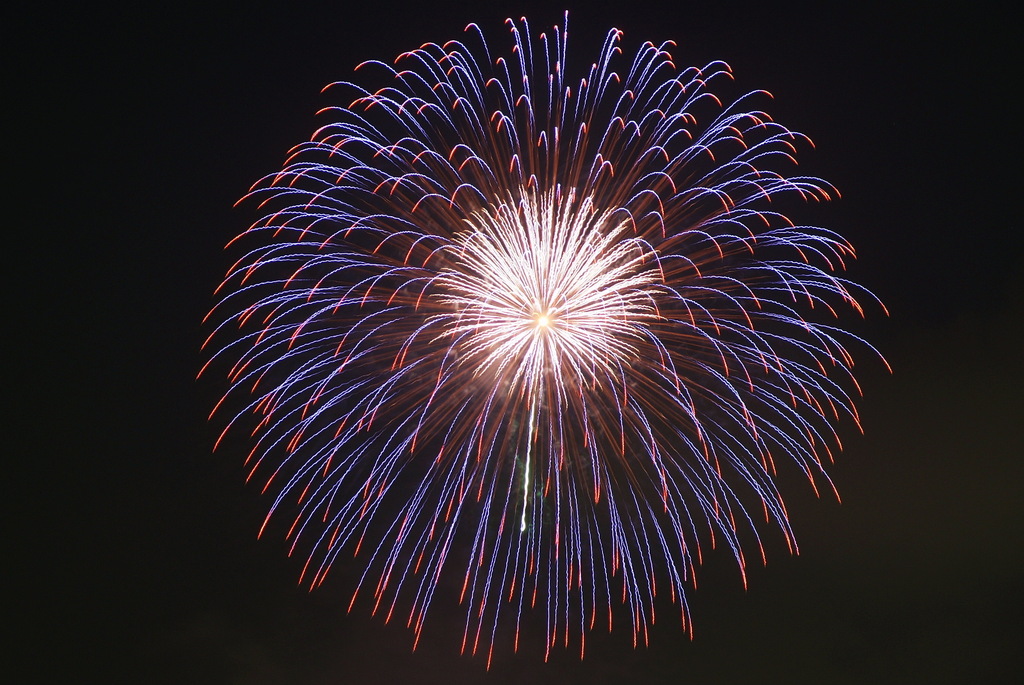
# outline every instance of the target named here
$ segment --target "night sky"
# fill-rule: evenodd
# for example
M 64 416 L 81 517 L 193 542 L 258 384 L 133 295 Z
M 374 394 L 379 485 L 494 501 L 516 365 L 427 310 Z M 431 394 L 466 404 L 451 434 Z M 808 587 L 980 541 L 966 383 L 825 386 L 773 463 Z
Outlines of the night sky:
M 14 23 L 15 53 L 28 85 L 11 99 L 28 119 L 11 145 L 26 156 L 14 173 L 26 190 L 6 218 L 18 241 L 8 258 L 18 276 L 12 299 L 25 361 L 14 359 L 15 399 L 7 460 L 16 474 L 8 508 L 14 575 L 7 588 L 10 626 L 27 641 L 13 644 L 37 682 L 271 685 L 365 683 L 1008 683 L 1024 643 L 1024 458 L 1021 343 L 1024 290 L 1020 187 L 1019 43 L 1009 20 L 970 2 L 963 12 L 839 10 L 785 3 L 495 3 L 352 3 L 338 2 L 277 8 L 78 9 Z M 504 47 L 503 18 L 526 14 L 537 29 L 560 20 L 563 7 L 570 8 L 570 58 L 589 63 L 610 26 L 625 30 L 625 47 L 673 38 L 677 65 L 725 60 L 734 68 L 738 90 L 768 89 L 773 117 L 816 141 L 801 157 L 801 170 L 836 184 L 844 198 L 796 216 L 842 232 L 859 250 L 851 276 L 878 294 L 892 314 L 846 321 L 885 353 L 894 375 L 866 353 L 857 356 L 865 435 L 844 424 L 845 449 L 831 473 L 844 500 L 816 499 L 805 482 L 784 484 L 801 555 L 771 547 L 768 566 L 751 565 L 748 591 L 727 554 L 710 555 L 690 600 L 696 633 L 690 641 L 671 614 L 653 629 L 650 647 L 633 650 L 629 630 L 594 635 L 582 664 L 574 651 L 556 650 L 546 665 L 533 645 L 516 655 L 500 646 L 489 673 L 482 657 L 459 656 L 463 608 L 437 604 L 417 652 L 402 622 L 386 625 L 364 605 L 345 613 L 359 560 L 312 594 L 296 585 L 302 559 L 288 559 L 281 535 L 255 539 L 270 499 L 244 483 L 243 452 L 210 452 L 220 426 L 205 417 L 224 385 L 219 376 L 195 380 L 213 290 L 233 258 L 222 246 L 256 217 L 254 208 L 231 206 L 257 178 L 280 167 L 288 148 L 313 133 L 325 83 L 349 77 L 355 64 L 457 36 L 471 20 Z M 28 221 L 10 224 L 27 207 Z

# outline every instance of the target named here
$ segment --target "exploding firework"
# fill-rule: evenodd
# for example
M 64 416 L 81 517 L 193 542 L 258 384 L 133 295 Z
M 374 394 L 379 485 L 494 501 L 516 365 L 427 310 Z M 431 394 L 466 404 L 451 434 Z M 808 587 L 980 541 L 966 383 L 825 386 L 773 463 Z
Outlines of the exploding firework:
M 569 81 L 564 23 L 531 42 L 527 20 L 510 22 L 511 51 L 497 57 L 473 24 L 465 41 L 423 45 L 389 64 L 369 61 L 359 70 L 383 72 L 385 86 L 372 91 L 344 81 L 328 88 L 355 94 L 321 113 L 327 123 L 292 152 L 283 170 L 260 180 L 249 194 L 267 214 L 232 242 L 243 254 L 227 273 L 214 311 L 216 359 L 227 359 L 231 415 L 224 432 L 242 424 L 253 435 L 248 474 L 275 495 L 269 515 L 285 517 L 292 546 L 307 555 L 301 582 L 319 586 L 340 554 L 357 555 L 365 569 L 351 600 L 366 594 L 374 610 L 408 623 L 418 641 L 439 588 L 450 582 L 467 609 L 462 649 L 492 653 L 498 624 L 515 625 L 515 647 L 527 613 L 546 617 L 546 651 L 559 642 L 584 650 L 586 634 L 624 612 L 635 640 L 646 640 L 658 590 L 670 596 L 690 631 L 685 595 L 706 547 L 727 547 L 743 571 L 750 551 L 762 560 L 764 530 L 777 530 L 793 552 L 796 548 L 775 474 L 778 459 L 797 464 L 815 488 L 834 489 L 824 469 L 839 442 L 834 426 L 845 416 L 856 422 L 848 334 L 829 324 L 840 304 L 862 313 L 856 297 L 872 297 L 837 275 L 854 251 L 843 238 L 826 229 L 794 225 L 771 201 L 785 196 L 820 202 L 836 192 L 820 178 L 784 174 L 805 139 L 750 105 L 768 96 L 760 91 L 723 104 L 711 87 L 732 77 L 726 63 L 677 70 L 666 45 L 645 44 L 626 62 L 613 29 L 593 64 Z

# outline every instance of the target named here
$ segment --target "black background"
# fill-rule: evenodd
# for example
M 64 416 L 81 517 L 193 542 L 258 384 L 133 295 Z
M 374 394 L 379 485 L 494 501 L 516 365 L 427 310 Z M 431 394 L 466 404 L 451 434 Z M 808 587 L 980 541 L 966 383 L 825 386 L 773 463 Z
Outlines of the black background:
M 1024 638 L 1021 383 L 1022 256 L 1020 194 L 1019 50 L 1010 21 L 978 3 L 942 12 L 767 3 L 468 3 L 338 2 L 313 5 L 34 8 L 33 16 L 10 26 L 11 105 L 24 120 L 9 129 L 15 191 L 8 201 L 11 325 L 13 406 L 9 414 L 10 619 L 28 680 L 112 683 L 908 683 L 1007 682 Z M 195 380 L 211 293 L 231 260 L 222 245 L 256 216 L 232 205 L 258 177 L 280 166 L 289 147 L 309 136 L 327 99 L 319 90 L 368 58 L 388 59 L 420 43 L 458 37 L 468 21 L 480 23 L 495 47 L 505 45 L 504 17 L 527 14 L 537 29 L 559 21 L 564 6 L 570 8 L 570 58 L 586 64 L 611 25 L 625 30 L 625 46 L 674 38 L 678 64 L 731 63 L 740 91 L 764 87 L 776 96 L 769 109 L 779 121 L 812 137 L 818 147 L 801 155 L 802 169 L 838 185 L 844 199 L 807 214 L 852 239 L 860 255 L 852 276 L 878 293 L 892 312 L 850 324 L 884 351 L 896 373 L 861 354 L 864 436 L 845 426 L 846 449 L 832 473 L 844 500 L 815 499 L 804 484 L 789 484 L 791 516 L 803 552 L 794 558 L 775 548 L 766 568 L 753 567 L 747 592 L 728 558 L 712 556 L 690 601 L 697 632 L 691 642 L 671 616 L 657 623 L 650 647 L 633 650 L 628 630 L 593 638 L 586 660 L 559 649 L 546 665 L 532 647 L 515 656 L 501 646 L 488 673 L 484 658 L 458 655 L 462 608 L 441 606 L 416 653 L 406 628 L 371 617 L 365 605 L 346 614 L 352 572 L 342 568 L 332 583 L 311 594 L 295 585 L 301 562 L 287 559 L 281 537 L 254 538 L 269 501 L 243 482 L 242 453 L 210 453 L 216 430 L 204 418 L 222 386 L 218 378 Z

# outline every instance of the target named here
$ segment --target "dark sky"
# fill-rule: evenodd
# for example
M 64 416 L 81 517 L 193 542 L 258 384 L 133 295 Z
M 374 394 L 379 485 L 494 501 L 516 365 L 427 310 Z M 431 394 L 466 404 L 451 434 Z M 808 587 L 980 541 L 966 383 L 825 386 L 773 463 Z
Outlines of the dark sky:
M 29 85 L 15 99 L 31 120 L 13 147 L 31 153 L 17 175 L 31 187 L 28 227 L 14 227 L 26 244 L 7 258 L 29 273 L 12 299 L 26 303 L 27 365 L 13 372 L 21 400 L 13 415 L 11 461 L 28 469 L 11 494 L 15 576 L 8 590 L 15 630 L 28 638 L 24 654 L 38 682 L 295 684 L 386 683 L 1006 683 L 1023 640 L 1024 533 L 1021 365 L 1024 271 L 1019 206 L 1019 108 L 1009 104 L 1019 81 L 1019 46 L 1008 21 L 974 2 L 958 13 L 826 9 L 782 3 L 516 3 L 364 3 L 358 10 L 341 1 L 279 8 L 78 9 L 17 24 L 16 51 Z M 730 62 L 742 89 L 770 89 L 775 118 L 815 140 L 801 167 L 838 185 L 844 197 L 814 216 L 853 240 L 860 257 L 852 273 L 885 301 L 892 313 L 852 325 L 886 353 L 894 375 L 862 354 L 864 437 L 845 427 L 846 449 L 832 473 L 844 501 L 817 500 L 798 482 L 787 489 L 801 556 L 775 551 L 766 568 L 753 568 L 746 592 L 729 560 L 712 556 L 690 601 L 697 634 L 691 642 L 672 620 L 657 623 L 650 647 L 632 650 L 628 632 L 596 637 L 585 661 L 558 650 L 547 665 L 530 649 L 516 657 L 500 650 L 489 673 L 482 659 L 457 655 L 461 608 L 436 606 L 434 627 L 414 654 L 408 630 L 346 607 L 353 571 L 344 570 L 313 594 L 295 586 L 300 568 L 279 537 L 254 538 L 269 501 L 243 482 L 242 453 L 210 453 L 216 431 L 204 418 L 221 387 L 218 378 L 196 382 L 203 317 L 229 259 L 222 244 L 256 217 L 232 205 L 258 177 L 281 166 L 287 148 L 311 135 L 324 84 L 349 76 L 356 63 L 454 37 L 473 20 L 500 44 L 504 17 L 526 14 L 537 27 L 558 21 L 567 5 L 581 62 L 611 25 L 626 30 L 626 44 L 675 39 L 677 63 Z

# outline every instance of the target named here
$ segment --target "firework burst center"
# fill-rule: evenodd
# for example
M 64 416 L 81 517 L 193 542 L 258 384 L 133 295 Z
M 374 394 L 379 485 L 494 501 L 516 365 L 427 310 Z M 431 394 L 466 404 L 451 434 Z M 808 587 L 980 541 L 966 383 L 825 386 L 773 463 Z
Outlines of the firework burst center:
M 598 211 L 592 198 L 556 188 L 545 193 L 525 193 L 518 199 L 510 198 L 472 216 L 460 237 L 452 259 L 453 267 L 438 276 L 440 298 L 453 312 L 442 316 L 446 330 L 459 341 L 462 362 L 474 365 L 476 372 L 510 376 L 528 387 L 537 387 L 548 371 L 563 380 L 589 383 L 636 355 L 636 342 L 648 334 L 647 327 L 656 316 L 655 297 L 659 277 L 652 251 L 627 233 L 627 223 L 616 218 L 614 210 Z

